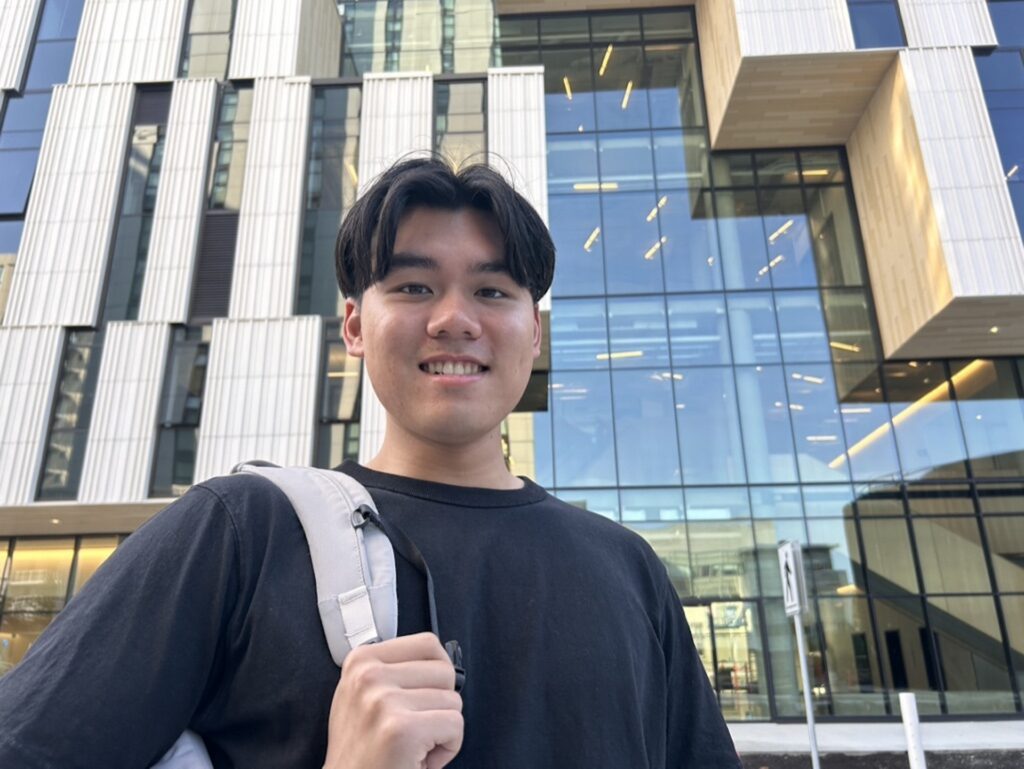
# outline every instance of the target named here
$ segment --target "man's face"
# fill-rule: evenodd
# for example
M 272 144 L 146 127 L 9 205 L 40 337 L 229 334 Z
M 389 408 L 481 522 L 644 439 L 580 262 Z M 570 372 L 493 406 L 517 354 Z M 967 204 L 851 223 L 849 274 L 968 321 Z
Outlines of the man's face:
M 347 300 L 343 332 L 349 353 L 363 358 L 376 392 L 395 426 L 421 439 L 449 445 L 464 445 L 488 436 L 517 404 L 526 387 L 534 359 L 539 355 L 541 338 L 540 316 L 528 289 L 518 285 L 506 271 L 502 236 L 491 216 L 475 209 L 450 210 L 420 207 L 407 213 L 398 226 L 389 275 L 365 291 L 360 303 Z

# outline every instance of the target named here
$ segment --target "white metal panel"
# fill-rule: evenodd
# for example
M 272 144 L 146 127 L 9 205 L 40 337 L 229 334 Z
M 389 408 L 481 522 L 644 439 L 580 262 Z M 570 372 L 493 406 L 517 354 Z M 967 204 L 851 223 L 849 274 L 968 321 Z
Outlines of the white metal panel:
M 428 154 L 432 148 L 433 82 L 430 73 L 383 73 L 365 75 L 363 83 L 360 129 L 359 174 L 360 195 L 364 192 L 381 173 L 398 159 Z M 383 441 L 387 414 L 375 393 L 364 365 L 362 381 L 359 460 L 365 463 L 375 456 Z
M 996 36 L 985 0 L 898 0 L 908 44 L 911 48 L 941 46 L 990 46 L 998 44 Z
M 545 108 L 543 66 L 488 69 L 487 99 L 488 163 L 501 174 L 537 209 L 544 221 L 548 221 Z
M 170 105 L 165 146 L 139 311 L 139 320 L 183 323 L 187 321 L 189 300 L 205 198 L 210 146 L 217 101 L 217 83 L 213 78 L 175 81 Z
M 742 54 L 746 56 L 775 55 L 845 51 L 855 50 L 855 45 L 846 0 L 734 0 Z
M 429 153 L 433 143 L 432 123 L 433 109 L 432 76 L 428 73 L 377 73 L 365 75 L 363 82 L 360 133 L 359 164 L 359 185 L 361 195 L 380 173 L 399 159 Z
M 255 84 L 249 149 L 246 160 L 245 183 L 242 195 L 229 316 L 233 318 L 270 318 L 292 315 L 301 241 L 303 202 L 312 86 L 308 79 L 258 79 Z
M 172 80 L 177 73 L 182 46 L 182 38 L 189 6 L 189 0 L 86 0 L 68 80 L 69 83 L 164 82 Z
M 52 401 L 59 369 L 63 335 L 60 326 L 25 328 L 0 328 L 0 468 L 0 506 L 24 504 L 32 501 L 43 453 Z
M 55 87 L 26 218 L 10 299 L 5 315 L 5 325 L 95 325 L 103 292 L 103 285 L 115 220 L 131 118 L 134 87 L 130 84 L 108 85 L 61 85 Z
M 79 502 L 96 503 L 144 501 L 147 497 L 155 446 L 158 409 L 170 331 L 169 324 L 138 322 L 112 322 L 107 325 L 78 497 Z
M 342 23 L 337 4 L 332 0 L 305 0 L 303 11 L 300 20 L 300 38 L 297 67 L 295 74 L 316 77 L 337 77 L 340 69 Z
M 967 47 L 908 50 L 900 54 L 943 248 L 954 296 L 992 296 L 1024 293 L 1024 252 L 989 116 L 971 50 Z
M 228 471 L 241 460 L 261 459 L 284 465 L 307 465 L 312 463 L 316 420 L 316 397 L 319 385 L 322 320 L 318 315 L 266 320 L 239 320 L 219 319 L 214 321 L 202 416 L 198 434 L 195 483 Z
M 20 90 L 27 65 L 38 13 L 42 5 L 42 0 L 0 0 L 0 90 Z

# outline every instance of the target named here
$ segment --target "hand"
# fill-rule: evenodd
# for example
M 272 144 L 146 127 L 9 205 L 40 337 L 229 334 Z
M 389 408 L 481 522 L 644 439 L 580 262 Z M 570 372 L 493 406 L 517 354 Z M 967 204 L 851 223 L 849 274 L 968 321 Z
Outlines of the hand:
M 454 691 L 455 669 L 437 637 L 430 632 L 357 647 L 345 659 L 340 681 L 333 698 L 329 723 L 326 769 L 442 769 L 458 754 L 463 740 L 462 697 Z

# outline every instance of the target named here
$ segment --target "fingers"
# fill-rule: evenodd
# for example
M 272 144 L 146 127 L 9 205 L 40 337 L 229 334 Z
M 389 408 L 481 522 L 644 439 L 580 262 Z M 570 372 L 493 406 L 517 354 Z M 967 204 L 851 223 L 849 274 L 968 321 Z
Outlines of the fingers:
M 403 636 L 373 644 L 363 645 L 352 651 L 349 655 L 370 656 L 382 662 L 389 663 L 403 662 L 413 660 L 423 660 L 434 659 L 442 661 L 449 661 L 447 654 L 437 637 L 433 633 L 426 632 L 413 635 Z

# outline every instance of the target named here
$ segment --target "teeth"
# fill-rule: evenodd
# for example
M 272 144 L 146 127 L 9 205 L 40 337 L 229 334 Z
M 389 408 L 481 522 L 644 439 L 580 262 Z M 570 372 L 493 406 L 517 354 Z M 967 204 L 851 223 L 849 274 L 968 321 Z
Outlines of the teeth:
M 446 362 L 432 362 L 425 364 L 424 368 L 428 373 L 438 375 L 450 375 L 461 376 L 478 374 L 482 372 L 482 367 L 476 364 L 470 363 L 444 361 Z

